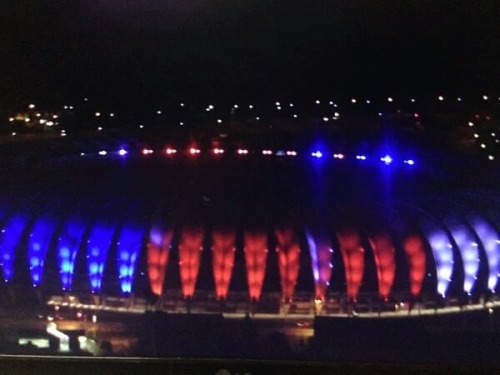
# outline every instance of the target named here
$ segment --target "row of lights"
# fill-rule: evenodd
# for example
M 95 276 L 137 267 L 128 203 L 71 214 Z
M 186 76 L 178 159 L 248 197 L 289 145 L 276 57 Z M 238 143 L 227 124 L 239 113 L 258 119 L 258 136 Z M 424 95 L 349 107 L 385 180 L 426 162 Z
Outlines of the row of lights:
M 288 151 L 281 150 L 274 152 L 268 149 L 261 150 L 261 155 L 269 156 L 273 155 L 294 157 L 298 155 L 298 152 L 294 150 L 286 150 Z M 380 161 L 387 165 L 393 164 L 394 160 L 392 156 L 388 154 L 380 158 Z M 163 153 L 169 156 L 172 156 L 178 153 L 177 149 L 169 147 L 163 150 Z M 201 154 L 201 150 L 195 147 L 191 147 L 186 151 L 191 155 L 195 156 L 196 155 Z M 326 155 L 322 151 L 318 150 L 311 153 L 311 156 L 318 159 L 322 158 Z M 153 154 L 155 150 L 148 148 L 144 148 L 140 151 L 142 155 L 147 156 Z M 214 148 L 211 152 L 215 155 L 221 155 L 225 153 L 225 150 L 221 148 Z M 247 149 L 240 148 L 235 151 L 239 155 L 247 155 L 251 152 Z M 333 158 L 341 160 L 346 158 L 345 154 L 339 153 L 332 154 Z M 358 154 L 354 157 L 358 160 L 364 161 L 369 160 L 367 156 L 362 154 Z M 129 153 L 126 149 L 122 148 L 116 152 L 120 156 L 127 156 Z M 402 161 L 409 165 L 414 165 L 415 161 L 412 159 L 406 159 Z M 109 155 L 106 150 L 100 150 L 97 155 L 104 156 Z M 85 153 L 81 153 L 80 156 L 85 156 Z

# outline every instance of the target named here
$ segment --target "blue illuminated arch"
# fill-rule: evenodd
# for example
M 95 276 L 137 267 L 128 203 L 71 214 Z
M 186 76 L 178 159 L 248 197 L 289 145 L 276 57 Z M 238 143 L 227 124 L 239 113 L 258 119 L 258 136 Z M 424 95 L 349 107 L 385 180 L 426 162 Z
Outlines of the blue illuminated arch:
M 82 238 L 85 228 L 85 224 L 83 220 L 75 218 L 72 218 L 65 222 L 59 236 L 57 246 L 57 256 L 60 278 L 61 284 L 63 290 L 71 290 L 76 256 L 79 248 L 82 242 Z
M 88 273 L 90 284 L 90 288 L 93 293 L 101 291 L 104 269 L 108 253 L 112 243 L 113 235 L 115 231 L 115 226 L 107 223 L 99 222 L 94 224 L 88 238 L 87 245 L 87 259 Z
M 488 263 L 488 288 L 493 292 L 497 286 L 498 278 L 500 274 L 500 237 L 493 225 L 486 220 L 478 216 L 468 217 L 468 220 L 482 243 L 485 251 Z
M 453 254 L 453 247 L 447 232 L 436 225 L 432 225 L 429 223 L 425 223 L 422 227 L 425 236 L 429 244 L 436 264 L 437 280 L 437 291 L 441 296 L 445 297 L 447 291 L 450 283 L 453 270 L 454 259 Z
M 36 220 L 31 230 L 28 241 L 28 258 L 30 273 L 33 285 L 34 286 L 38 286 L 41 284 L 43 275 L 43 269 L 45 258 L 56 228 L 56 222 L 53 218 L 42 217 Z
M 122 227 L 117 244 L 117 263 L 120 286 L 123 293 L 130 293 L 132 289 L 132 283 L 139 252 L 142 246 L 144 237 L 145 229 L 140 227 L 126 224 Z
M 474 235 L 467 225 L 456 218 L 446 218 L 445 224 L 449 230 L 459 250 L 463 265 L 464 275 L 464 281 L 463 290 L 469 295 L 476 281 L 480 263 L 480 258 L 478 244 Z
M 27 224 L 28 219 L 25 215 L 19 214 L 15 214 L 14 216 L 10 217 L 2 228 L 0 234 L 0 261 L 2 266 L 5 282 L 11 282 L 14 274 L 14 261 L 16 253 L 16 249 L 21 239 L 22 234 Z

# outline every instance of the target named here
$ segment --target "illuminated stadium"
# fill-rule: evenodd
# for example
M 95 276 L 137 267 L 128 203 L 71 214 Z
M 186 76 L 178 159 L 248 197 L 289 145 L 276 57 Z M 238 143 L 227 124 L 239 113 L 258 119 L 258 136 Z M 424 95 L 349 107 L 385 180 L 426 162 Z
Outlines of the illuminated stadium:
M 170 312 L 279 315 L 408 314 L 430 310 L 457 311 L 460 306 L 468 305 L 480 308 L 496 304 L 496 291 L 500 269 L 499 216 L 493 203 L 498 199 L 487 180 L 479 189 L 467 187 L 468 181 L 459 189 L 450 189 L 450 177 L 429 167 L 430 161 L 392 149 L 383 153 L 336 152 L 327 148 L 261 149 L 221 146 L 215 149 L 170 147 L 162 149 L 108 146 L 43 160 L 43 174 L 18 173 L 2 194 L 0 208 L 0 254 L 5 290 L 19 291 L 31 299 L 29 289 L 44 303 L 84 309 L 97 309 L 134 313 L 155 310 Z

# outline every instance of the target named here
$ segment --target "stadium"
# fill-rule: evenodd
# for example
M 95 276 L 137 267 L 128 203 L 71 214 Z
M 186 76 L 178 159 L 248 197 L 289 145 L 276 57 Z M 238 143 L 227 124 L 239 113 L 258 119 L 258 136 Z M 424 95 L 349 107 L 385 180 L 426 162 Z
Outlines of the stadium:
M 276 316 L 415 314 L 427 311 L 457 312 L 464 306 L 486 309 L 496 304 L 496 291 L 500 268 L 500 243 L 495 188 L 486 177 L 478 188 L 477 178 L 448 171 L 434 161 L 393 148 L 363 153 L 343 148 L 342 154 L 327 146 L 286 148 L 246 148 L 239 142 L 207 148 L 197 146 L 150 148 L 129 141 L 127 147 L 76 140 L 69 151 L 37 160 L 37 173 L 30 173 L 29 166 L 14 166 L 0 201 L 0 256 L 4 282 L 3 295 L 4 305 L 32 298 L 36 303 L 75 308 L 137 313 L 153 310 L 180 313 L 203 313 Z M 451 180 L 461 178 L 462 186 L 450 190 Z M 470 161 L 467 168 L 485 168 L 482 160 L 479 166 Z M 12 292 L 22 294 L 24 298 L 12 298 Z

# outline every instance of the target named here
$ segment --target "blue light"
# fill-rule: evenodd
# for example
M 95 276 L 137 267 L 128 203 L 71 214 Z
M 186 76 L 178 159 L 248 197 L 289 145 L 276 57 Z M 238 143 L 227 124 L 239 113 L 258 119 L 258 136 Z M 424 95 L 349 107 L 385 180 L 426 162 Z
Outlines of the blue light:
M 118 152 L 120 156 L 124 156 L 128 154 L 128 152 L 124 149 L 123 148 L 118 151 Z
M 89 250 L 87 256 L 87 260 L 90 284 L 92 293 L 101 291 L 104 267 L 109 249 L 111 245 L 114 232 L 114 226 L 104 223 L 96 223 L 92 229 L 88 241 Z
M 60 275 L 60 279 L 63 290 L 71 290 L 76 256 L 79 248 L 82 242 L 82 237 L 85 229 L 85 225 L 81 219 L 72 218 L 65 222 L 59 236 L 57 247 L 57 256 Z
M 319 271 L 318 256 L 317 251 L 316 244 L 312 235 L 307 230 L 306 232 L 306 237 L 311 257 L 311 263 L 313 271 L 313 276 L 316 283 L 319 279 Z
M 414 160 L 410 159 L 406 160 L 403 162 L 409 165 L 413 165 L 415 164 Z
M 11 282 L 14 274 L 14 261 L 17 248 L 21 238 L 22 233 L 26 226 L 27 222 L 27 218 L 23 215 L 17 214 L 9 219 L 5 224 L 0 234 L 0 251 L 5 282 Z
M 488 280 L 488 288 L 492 291 L 494 291 L 498 281 L 498 276 L 500 273 L 500 236 L 491 223 L 482 218 L 476 216 L 468 219 L 469 222 L 482 243 L 487 257 L 489 273 Z
M 130 293 L 132 288 L 132 282 L 135 270 L 136 263 L 139 252 L 142 246 L 145 232 L 143 228 L 131 225 L 125 225 L 120 232 L 118 244 L 117 263 L 120 284 L 122 293 Z
M 42 282 L 44 262 L 46 254 L 56 228 L 56 222 L 52 219 L 42 217 L 35 222 L 31 230 L 28 243 L 28 258 L 30 266 L 30 272 L 34 287 L 37 286 Z
M 432 251 L 436 266 L 437 278 L 437 290 L 440 295 L 444 297 L 446 294 L 451 278 L 453 270 L 453 249 L 448 236 L 445 231 L 435 226 L 428 224 L 424 226 L 424 233 L 428 241 Z
M 468 227 L 457 219 L 447 219 L 445 223 L 450 231 L 455 242 L 459 250 L 462 260 L 464 271 L 464 290 L 466 293 L 470 293 L 475 283 L 479 269 L 479 250 L 473 233 Z
M 393 161 L 392 157 L 389 155 L 385 155 L 385 156 L 381 158 L 381 162 L 382 160 L 386 165 L 390 165 Z

